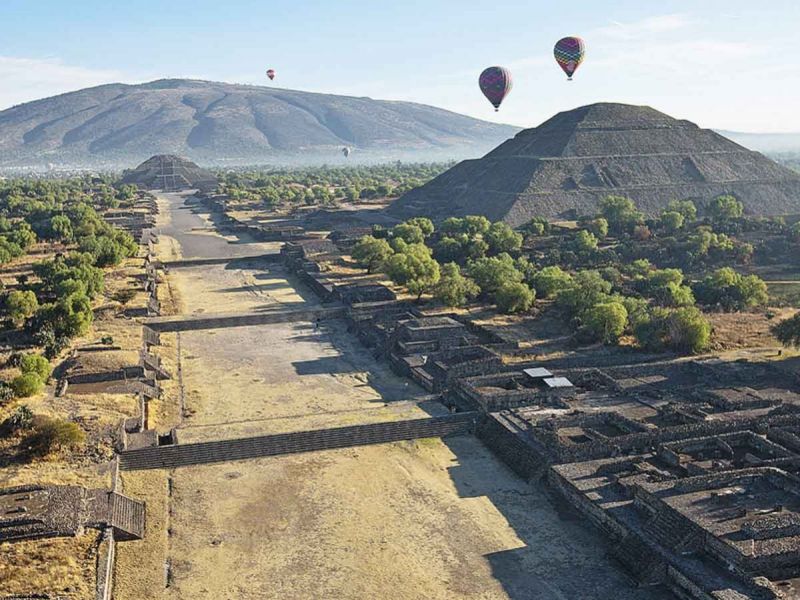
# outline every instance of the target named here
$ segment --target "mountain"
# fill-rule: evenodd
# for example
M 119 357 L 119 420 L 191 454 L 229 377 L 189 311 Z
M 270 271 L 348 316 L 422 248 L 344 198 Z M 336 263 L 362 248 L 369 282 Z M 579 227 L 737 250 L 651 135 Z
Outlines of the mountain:
M 610 194 L 630 196 L 647 214 L 658 214 L 672 199 L 692 199 L 700 205 L 721 194 L 733 194 L 743 202 L 748 213 L 766 215 L 800 213 L 800 175 L 711 131 L 684 120 L 677 120 L 650 107 L 607 103 L 599 103 L 560 113 L 536 128 L 522 131 L 480 159 L 463 161 L 425 185 L 409 192 L 394 203 L 389 210 L 390 215 L 401 218 L 424 215 L 436 219 L 480 213 L 492 220 L 503 220 L 515 226 L 525 223 L 534 216 L 557 217 L 594 213 L 600 200 Z
M 717 130 L 717 132 L 726 137 L 752 150 L 768 153 L 800 153 L 800 133 L 749 133 Z
M 344 162 L 340 149 L 347 145 L 354 150 L 349 160 L 391 160 L 396 158 L 422 160 L 479 156 L 520 129 L 514 127 L 489 123 L 426 105 L 204 81 L 174 79 L 135 85 L 113 84 L 99 86 L 23 104 L 0 112 L 0 165 L 119 166 L 131 166 L 155 154 L 177 154 L 205 164 L 247 164 L 273 162 Z

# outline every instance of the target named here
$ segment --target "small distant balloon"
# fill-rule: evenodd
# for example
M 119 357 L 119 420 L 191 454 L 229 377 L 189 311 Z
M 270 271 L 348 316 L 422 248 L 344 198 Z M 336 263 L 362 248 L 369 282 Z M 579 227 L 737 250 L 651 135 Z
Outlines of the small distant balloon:
M 351 150 L 349 147 L 343 147 L 341 151 L 345 158 L 349 157 Z
M 557 42 L 554 48 L 554 55 L 558 64 L 566 74 L 570 82 L 574 74 L 583 61 L 585 56 L 585 44 L 583 40 L 578 37 L 571 36 L 563 38 Z
M 479 78 L 479 87 L 484 95 L 495 108 L 497 112 L 501 104 L 512 88 L 513 83 L 510 71 L 503 67 L 497 66 L 493 66 L 485 69 L 481 74 Z
M 271 81 L 274 80 L 274 79 L 276 75 L 276 71 L 273 69 L 269 69 L 266 73 L 267 76 Z

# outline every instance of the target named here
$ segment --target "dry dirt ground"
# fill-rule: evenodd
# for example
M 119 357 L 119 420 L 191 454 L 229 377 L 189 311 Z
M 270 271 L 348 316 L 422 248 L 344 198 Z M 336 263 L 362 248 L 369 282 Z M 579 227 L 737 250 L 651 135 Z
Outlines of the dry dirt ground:
M 607 549 L 600 537 L 554 505 L 543 487 L 526 484 L 499 462 L 477 439 L 467 436 L 444 440 L 434 439 L 192 467 L 173 470 L 123 473 L 124 491 L 148 502 L 148 530 L 146 540 L 118 545 L 115 598 L 226 599 L 420 599 L 640 599 L 660 597 L 635 588 L 606 558 Z M 163 352 L 181 354 L 180 386 L 185 404 L 178 433 L 181 442 L 423 416 L 444 410 L 376 360 L 347 333 L 342 323 L 330 322 L 316 328 L 311 324 L 268 325 L 181 333 Z M 201 277 L 173 269 L 169 283 L 187 314 L 199 308 L 228 312 L 253 309 L 249 293 L 224 293 L 225 306 L 208 305 L 217 285 L 232 287 L 224 266 L 205 267 Z M 171 222 L 159 239 L 175 258 L 185 236 L 210 235 L 190 233 L 204 218 L 181 208 L 181 197 L 161 198 L 173 208 Z M 270 294 L 305 302 L 314 301 L 274 270 L 270 272 Z M 210 254 L 232 246 L 240 253 L 249 245 L 215 241 L 206 249 Z M 164 410 L 163 428 L 180 412 Z

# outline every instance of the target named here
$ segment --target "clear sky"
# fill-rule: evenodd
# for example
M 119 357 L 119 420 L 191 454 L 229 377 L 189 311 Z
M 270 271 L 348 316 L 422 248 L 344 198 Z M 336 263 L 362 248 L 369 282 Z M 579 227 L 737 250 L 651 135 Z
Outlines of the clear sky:
M 558 111 L 601 100 L 645 104 L 708 127 L 761 132 L 800 131 L 800 52 L 796 51 L 800 27 L 800 0 L 659 0 L 573 0 L 557 2 L 536 0 L 405 0 L 398 2 L 355 0 L 0 0 L 0 108 L 59 93 L 108 82 L 139 82 L 168 77 L 185 77 L 265 85 L 264 71 L 271 66 L 279 72 L 275 84 L 288 88 L 427 103 L 481 118 L 531 127 Z M 492 64 L 507 66 L 514 74 L 514 88 L 497 116 L 476 88 L 479 71 Z M 551 57 L 554 42 L 565 35 L 580 35 L 587 43 L 587 59 L 570 84 Z

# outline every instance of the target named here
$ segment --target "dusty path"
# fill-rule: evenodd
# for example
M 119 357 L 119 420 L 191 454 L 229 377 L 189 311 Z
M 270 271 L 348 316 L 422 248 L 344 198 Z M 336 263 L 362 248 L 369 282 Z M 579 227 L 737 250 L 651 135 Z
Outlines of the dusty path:
M 444 440 L 434 439 L 191 467 L 168 472 L 124 473 L 126 489 L 148 498 L 148 539 L 119 546 L 116 598 L 225 599 L 392 599 L 639 600 L 664 598 L 651 590 L 637 590 L 606 558 L 607 548 L 596 534 L 557 509 L 542 486 L 526 484 L 499 462 L 477 439 L 468 436 Z M 316 328 L 296 323 L 181 333 L 181 359 L 186 408 L 179 433 L 180 440 L 190 441 L 418 417 L 444 410 L 376 360 L 336 322 Z M 296 303 L 316 303 L 277 270 L 269 270 L 269 299 L 243 291 L 223 291 L 232 287 L 230 270 L 216 264 L 191 273 L 175 269 L 169 280 L 182 299 L 184 312 L 245 310 L 287 298 Z M 209 225 L 202 215 L 182 208 L 183 199 L 174 196 L 163 199 L 170 207 L 159 245 L 177 256 L 243 256 L 264 253 L 264 245 L 246 243 L 191 229 Z M 264 268 L 245 269 L 244 277 L 264 277 Z

